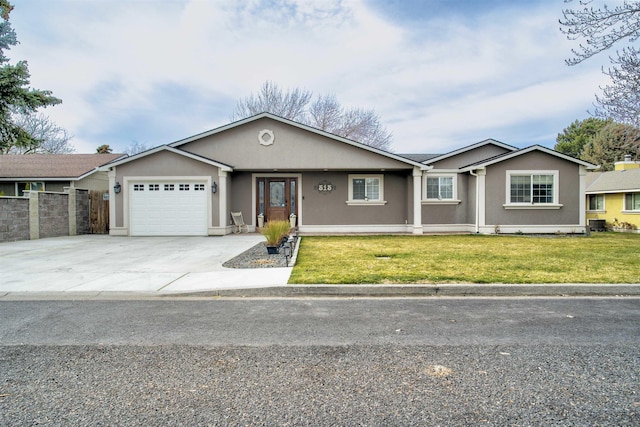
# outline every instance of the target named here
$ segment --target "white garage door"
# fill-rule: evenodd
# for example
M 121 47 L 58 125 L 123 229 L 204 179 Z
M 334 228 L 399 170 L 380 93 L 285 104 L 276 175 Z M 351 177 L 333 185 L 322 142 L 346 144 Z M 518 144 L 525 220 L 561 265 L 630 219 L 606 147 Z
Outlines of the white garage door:
M 131 235 L 138 236 L 207 235 L 207 195 L 205 183 L 183 182 L 155 182 L 153 183 L 131 183 L 129 188 L 130 202 L 130 219 Z

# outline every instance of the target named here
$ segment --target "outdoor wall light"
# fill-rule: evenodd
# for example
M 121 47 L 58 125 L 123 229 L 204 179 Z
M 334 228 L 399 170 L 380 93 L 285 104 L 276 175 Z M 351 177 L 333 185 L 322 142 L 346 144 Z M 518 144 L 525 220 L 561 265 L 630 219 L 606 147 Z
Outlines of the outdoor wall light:
M 217 189 L 218 187 L 216 182 L 214 180 L 213 183 L 211 187 L 211 189 L 213 194 L 217 193 Z
M 114 191 L 117 195 L 118 194 L 120 193 L 122 188 L 119 182 L 116 182 L 115 186 L 114 184 Z

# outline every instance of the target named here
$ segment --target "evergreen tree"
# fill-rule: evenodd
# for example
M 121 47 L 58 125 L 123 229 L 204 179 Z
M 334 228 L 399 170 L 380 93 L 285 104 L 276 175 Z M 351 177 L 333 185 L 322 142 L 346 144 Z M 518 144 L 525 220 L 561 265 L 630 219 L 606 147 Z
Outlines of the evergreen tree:
M 27 61 L 19 61 L 14 65 L 9 64 L 9 60 L 5 52 L 18 43 L 16 34 L 9 22 L 9 16 L 14 7 L 6 0 L 0 0 L 0 131 L 0 153 L 6 153 L 13 147 L 28 147 L 39 141 L 26 130 L 14 122 L 13 113 L 28 114 L 35 112 L 38 108 L 60 104 L 61 100 L 53 96 L 51 91 L 29 88 L 30 78 Z

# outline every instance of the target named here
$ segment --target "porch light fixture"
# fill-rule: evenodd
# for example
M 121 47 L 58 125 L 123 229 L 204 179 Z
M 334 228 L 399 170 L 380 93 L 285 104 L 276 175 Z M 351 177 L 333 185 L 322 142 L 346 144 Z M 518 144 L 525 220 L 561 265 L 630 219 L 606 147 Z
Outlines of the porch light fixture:
M 217 193 L 217 189 L 218 187 L 216 182 L 214 180 L 211 187 L 211 189 L 213 194 Z
M 115 186 L 114 184 L 114 190 L 115 194 L 119 194 L 121 192 L 122 188 L 119 182 L 116 182 Z

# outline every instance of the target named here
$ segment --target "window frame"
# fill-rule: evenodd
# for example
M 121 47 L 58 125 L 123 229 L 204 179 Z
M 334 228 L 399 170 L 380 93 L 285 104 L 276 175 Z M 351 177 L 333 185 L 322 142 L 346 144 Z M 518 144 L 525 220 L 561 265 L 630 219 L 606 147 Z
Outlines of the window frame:
M 349 205 L 360 206 L 375 206 L 384 205 L 387 203 L 384 198 L 384 174 L 348 174 L 348 200 L 345 202 Z M 378 179 L 378 199 L 371 199 L 365 198 L 364 200 L 360 199 L 354 199 L 353 196 L 354 185 L 353 184 L 355 179 Z M 366 183 L 365 185 L 365 191 L 366 189 Z
M 506 209 L 560 209 L 563 205 L 559 203 L 559 170 L 506 170 L 505 191 L 505 202 L 503 206 Z M 552 200 L 551 202 L 534 202 L 533 189 L 535 175 L 545 175 L 553 177 Z M 516 176 L 530 176 L 530 202 L 511 202 L 511 179 Z
M 633 209 L 633 206 L 629 207 L 627 202 L 629 195 L 632 201 L 632 206 L 635 198 L 636 200 L 636 198 L 640 200 L 640 192 L 636 191 L 631 191 L 633 192 L 625 192 L 624 195 L 624 202 L 623 207 L 624 205 L 623 213 L 627 213 L 640 214 L 640 208 L 638 209 Z
M 605 195 L 601 193 L 597 193 L 599 194 L 587 194 L 587 211 L 590 212 L 605 212 Z M 596 202 L 596 206 L 593 210 L 591 207 L 591 202 L 592 198 L 595 198 Z M 598 207 L 599 203 L 597 201 L 600 197 L 601 199 L 601 207 Z
M 36 191 L 41 192 L 45 191 L 45 182 L 43 181 L 17 181 L 15 184 L 15 192 L 16 196 L 21 197 L 25 197 L 25 192 L 28 191 Z M 26 189 L 26 185 L 28 184 L 30 189 L 28 190 L 22 190 L 20 189 L 21 185 L 24 185 Z M 31 188 L 34 184 L 39 187 L 35 190 L 31 190 Z M 22 191 L 22 194 L 19 193 Z
M 423 204 L 458 204 L 461 202 L 458 198 L 458 174 L 454 173 L 432 173 L 434 174 L 426 173 L 423 179 Z M 451 178 L 452 184 L 452 198 L 444 198 L 440 197 L 442 187 L 441 178 Z M 430 178 L 438 178 L 438 188 L 439 198 L 428 197 L 428 182 Z

